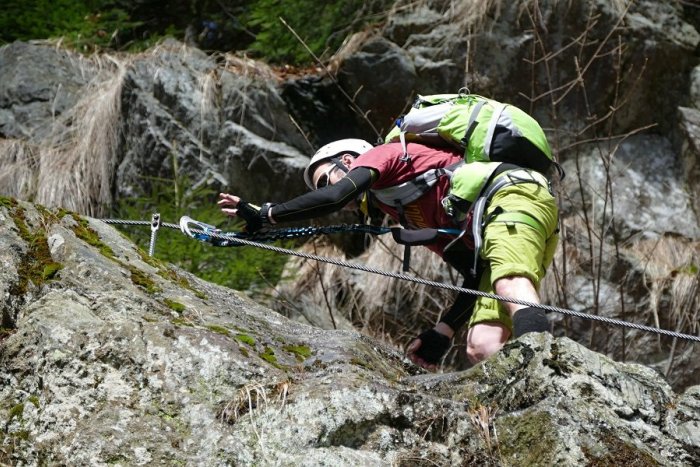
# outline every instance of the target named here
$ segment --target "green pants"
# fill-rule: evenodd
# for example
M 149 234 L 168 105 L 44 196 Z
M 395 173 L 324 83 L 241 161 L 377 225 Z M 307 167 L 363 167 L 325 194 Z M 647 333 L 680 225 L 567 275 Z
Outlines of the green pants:
M 558 240 L 558 207 L 542 176 L 543 184 L 523 183 L 506 187 L 498 191 L 494 196 L 487 211 L 486 218 L 497 209 L 503 210 L 504 214 L 495 216 L 485 227 L 481 258 L 485 266 L 479 286 L 480 291 L 496 294 L 493 285 L 496 280 L 506 277 L 519 276 L 529 278 L 537 291 L 553 258 Z M 470 327 L 477 323 L 498 321 L 512 329 L 511 318 L 505 307 L 498 301 L 490 298 L 478 297 L 469 323 Z M 509 216 L 508 213 L 524 213 L 537 222 L 529 222 L 539 227 L 511 220 L 515 216 Z

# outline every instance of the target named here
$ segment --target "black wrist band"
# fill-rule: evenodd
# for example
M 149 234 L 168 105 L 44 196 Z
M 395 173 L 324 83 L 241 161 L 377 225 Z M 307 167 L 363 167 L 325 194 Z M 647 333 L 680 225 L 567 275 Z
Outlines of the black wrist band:
M 527 307 L 516 311 L 513 317 L 513 336 L 517 338 L 529 332 L 550 332 L 550 324 L 545 313 L 541 308 L 533 307 Z
M 259 216 L 263 223 L 271 224 L 270 223 L 269 214 L 270 210 L 275 204 L 273 203 L 268 202 L 263 204 L 260 210 Z

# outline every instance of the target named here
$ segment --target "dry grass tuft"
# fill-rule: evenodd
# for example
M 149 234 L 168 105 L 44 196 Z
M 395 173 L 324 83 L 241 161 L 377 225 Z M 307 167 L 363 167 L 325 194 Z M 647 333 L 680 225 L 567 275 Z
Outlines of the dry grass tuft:
M 98 72 L 87 88 L 83 98 L 72 108 L 61 116 L 47 142 L 41 144 L 38 157 L 38 178 L 36 202 L 49 206 L 59 206 L 92 216 L 104 216 L 112 203 L 111 186 L 117 158 L 119 134 L 121 88 L 126 70 L 126 62 L 110 56 L 102 56 L 94 59 Z
M 331 327 L 327 315 L 332 314 L 339 328 L 354 327 L 391 345 L 401 347 L 418 334 L 436 323 L 454 298 L 454 293 L 414 283 L 326 264 L 292 258 L 287 264 L 285 278 L 276 291 L 285 299 L 275 303 L 282 313 L 289 314 L 289 308 L 284 309 L 284 302 L 294 304 L 294 309 L 301 314 L 312 315 L 309 320 L 317 324 L 325 323 L 323 327 Z M 403 247 L 380 237 L 359 257 L 348 261 L 369 267 L 392 272 L 400 272 Z M 411 274 L 430 280 L 452 282 L 448 266 L 436 255 L 421 247 L 413 247 L 411 261 Z M 304 246 L 302 251 L 328 257 L 344 259 L 342 251 L 320 239 Z
M 279 410 L 283 410 L 286 405 L 290 384 L 290 380 L 285 380 L 278 383 L 266 386 L 259 383 L 253 383 L 246 385 L 239 389 L 233 398 L 222 407 L 217 416 L 224 422 L 233 424 L 239 420 L 243 415 L 250 415 L 251 421 L 258 415 L 268 409 L 269 402 L 280 402 Z M 269 399 L 274 397 L 274 401 Z
M 29 199 L 33 197 L 36 192 L 37 179 L 36 178 L 38 165 L 37 148 L 29 143 L 20 140 L 8 139 L 0 139 L 0 185 L 3 195 L 23 199 Z
M 279 75 L 268 65 L 261 61 L 251 59 L 244 55 L 243 56 L 227 53 L 216 57 L 222 64 L 223 69 L 237 76 L 254 79 L 259 79 L 264 81 L 281 82 Z
M 469 420 L 476 430 L 486 447 L 488 455 L 492 458 L 501 457 L 498 446 L 498 438 L 496 428 L 494 422 L 499 409 L 488 406 L 481 405 L 469 409 L 468 414 Z
M 700 303 L 700 298 L 698 294 L 700 278 L 700 243 L 680 238 L 667 236 L 654 240 L 644 240 L 639 242 L 627 253 L 643 272 L 646 285 L 649 291 L 649 310 L 655 325 L 693 334 L 697 333 L 700 328 L 698 324 Z

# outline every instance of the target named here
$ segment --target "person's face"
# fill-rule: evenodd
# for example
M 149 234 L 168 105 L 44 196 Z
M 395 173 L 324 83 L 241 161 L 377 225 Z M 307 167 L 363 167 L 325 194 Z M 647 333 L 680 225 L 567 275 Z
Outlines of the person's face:
M 314 187 L 317 190 L 333 184 L 342 178 L 340 174 L 344 175 L 344 172 L 339 169 L 334 163 L 326 163 L 320 165 L 314 172 L 312 179 Z
M 344 177 L 347 174 L 331 161 L 320 165 L 315 169 L 312 177 L 312 181 L 315 188 L 317 190 L 336 183 Z M 357 202 L 352 201 L 343 208 L 345 210 L 356 210 L 358 207 Z M 347 166 L 348 164 L 344 155 L 341 161 Z M 347 157 L 352 158 L 349 155 Z
M 336 163 L 338 160 L 347 168 L 349 168 L 354 158 L 351 154 L 346 153 L 339 156 L 339 157 L 335 162 L 330 161 L 323 163 L 316 167 L 312 176 L 313 184 L 315 191 L 328 185 L 332 185 L 336 183 L 346 175 L 346 171 L 340 169 Z

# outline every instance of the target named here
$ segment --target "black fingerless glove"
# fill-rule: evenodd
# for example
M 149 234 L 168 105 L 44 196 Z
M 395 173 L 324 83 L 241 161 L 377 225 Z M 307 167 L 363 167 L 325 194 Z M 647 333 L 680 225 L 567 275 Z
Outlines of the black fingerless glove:
M 237 215 L 244 219 L 246 223 L 245 231 L 252 234 L 261 229 L 264 225 L 268 223 L 268 212 L 272 204 L 270 203 L 265 203 L 262 207 L 241 200 L 238 204 L 237 209 Z
M 431 328 L 417 337 L 421 340 L 421 345 L 414 354 L 428 363 L 433 364 L 438 364 L 441 359 L 450 347 L 450 338 L 442 334 Z

